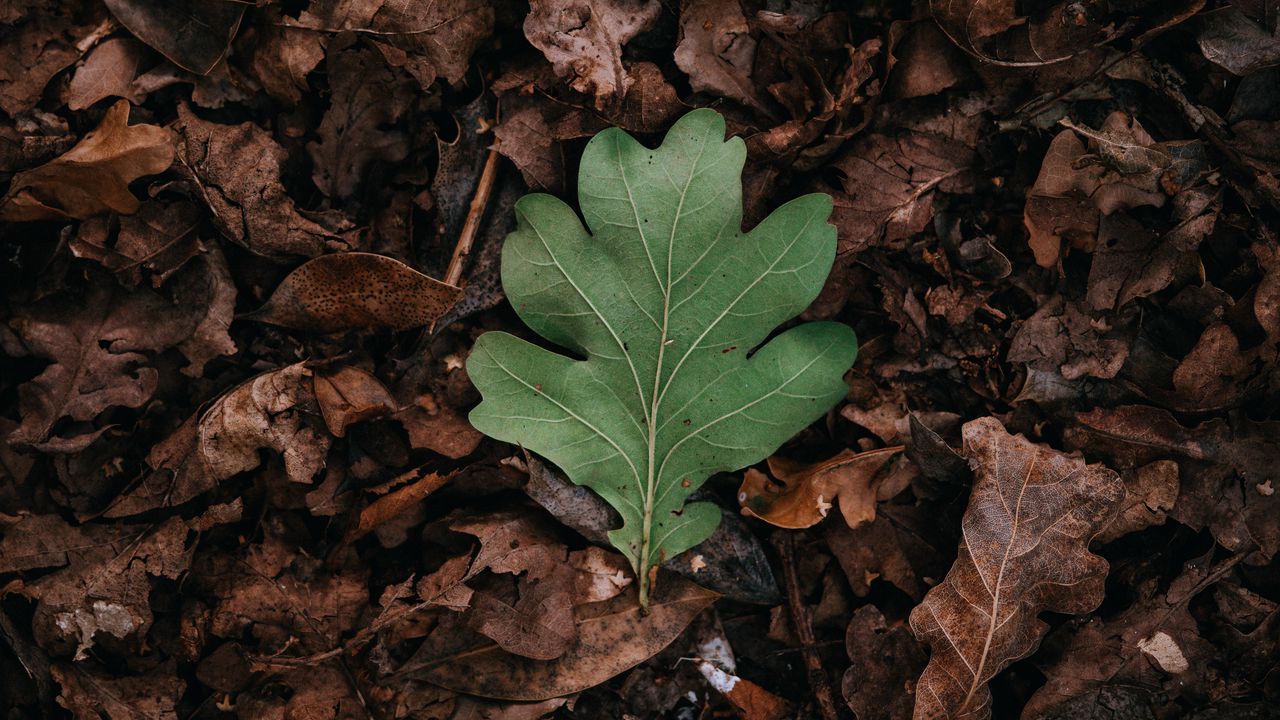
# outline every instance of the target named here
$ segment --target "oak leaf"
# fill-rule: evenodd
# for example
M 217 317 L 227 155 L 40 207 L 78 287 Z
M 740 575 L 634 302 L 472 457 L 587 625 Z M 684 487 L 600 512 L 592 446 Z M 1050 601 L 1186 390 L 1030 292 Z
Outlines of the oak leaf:
M 1008 434 L 994 417 L 969 422 L 963 427 L 964 448 L 977 477 L 962 523 L 964 538 L 957 560 L 942 583 L 931 589 L 909 618 L 916 637 L 930 646 L 932 656 L 918 683 L 915 718 L 989 718 L 991 697 L 987 682 L 1009 664 L 1033 653 L 1048 626 L 1036 616 L 1043 611 L 1082 614 L 1101 604 L 1108 564 L 1088 551 L 1088 543 L 1110 519 L 1126 492 L 1115 472 Z
M 570 84 L 578 92 L 595 95 L 597 106 L 602 107 L 623 96 L 634 81 L 622 59 L 622 46 L 653 24 L 662 8 L 657 0 L 574 0 L 570 2 L 551 2 L 547 0 L 534 0 L 524 23 L 524 32 L 529 41 L 545 54 L 560 77 L 574 77 Z
M 528 195 L 516 204 L 519 229 L 506 239 L 502 263 L 503 286 L 520 317 L 542 336 L 587 358 L 579 362 L 502 332 L 482 335 L 467 362 L 468 375 L 486 399 L 469 414 L 472 424 L 486 434 L 542 453 L 578 484 L 588 485 L 618 510 L 625 523 L 608 536 L 628 558 L 639 580 L 641 604 L 648 604 L 649 569 L 707 539 L 720 521 L 720 509 L 712 503 L 684 503 L 712 472 L 734 470 L 763 459 L 847 394 L 842 378 L 857 350 L 852 329 L 833 322 L 813 322 L 789 329 L 758 349 L 776 325 L 801 313 L 818 293 L 835 257 L 835 230 L 825 222 L 831 211 L 830 197 L 809 194 L 780 207 L 747 234 L 740 233 L 742 207 L 740 175 L 746 152 L 741 139 L 724 140 L 724 119 L 712 110 L 697 110 L 675 123 L 660 148 L 650 150 L 616 128 L 599 133 L 586 147 L 580 168 L 579 197 L 590 235 L 570 207 L 550 195 Z

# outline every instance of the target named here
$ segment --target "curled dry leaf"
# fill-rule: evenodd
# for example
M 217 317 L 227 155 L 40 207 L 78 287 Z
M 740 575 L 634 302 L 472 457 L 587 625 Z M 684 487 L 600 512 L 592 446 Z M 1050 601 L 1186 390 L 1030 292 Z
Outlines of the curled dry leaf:
M 323 256 L 304 263 L 285 278 L 262 307 L 246 317 L 262 322 L 319 333 L 333 333 L 359 329 L 388 328 L 397 331 L 432 324 L 450 308 L 460 295 L 461 289 L 433 279 L 392 258 L 368 253 L 350 252 Z
M 435 632 L 397 675 L 413 673 L 437 685 L 473 695 L 512 700 L 536 701 L 572 694 L 610 679 L 651 657 L 672 642 L 698 614 L 711 605 L 718 596 L 675 574 L 660 575 L 646 613 L 641 611 L 634 583 L 623 593 L 607 601 L 576 606 L 573 615 L 578 637 L 557 660 L 541 661 L 505 653 L 494 642 L 477 642 L 473 634 Z
M 738 0 L 693 0 L 682 4 L 680 12 L 680 39 L 675 51 L 674 58 L 678 67 L 689 75 L 691 88 L 695 91 L 730 98 L 753 108 L 764 107 L 752 79 L 757 45 Z
M 42 166 L 19 173 L 14 178 L 0 208 L 0 220 L 18 222 L 39 220 L 84 219 L 106 212 L 133 214 L 141 204 L 128 188 L 128 184 L 141 177 L 162 172 L 172 164 L 174 155 L 168 129 L 152 125 L 128 125 L 130 104 L 122 99 L 110 108 L 97 128 L 88 134 L 68 152 Z
M 976 475 L 971 497 L 961 525 L 965 536 L 956 561 L 943 582 L 929 591 L 921 605 L 911 611 L 911 630 L 931 649 L 931 658 L 919 682 L 915 712 L 917 718 L 988 718 L 991 695 L 987 683 L 1010 663 L 1032 654 L 1048 626 L 1036 616 L 1043 611 L 1078 614 L 1092 610 L 1102 601 L 1107 561 L 1088 552 L 1088 543 L 1110 519 L 1125 493 L 1123 484 L 1113 471 L 1035 444 L 1020 436 L 1010 436 L 994 417 L 968 422 L 963 429 L 965 450 Z
M 225 55 L 244 15 L 246 4 L 237 2 L 217 2 L 171 3 L 164 0 L 103 0 L 105 4 L 115 17 L 138 38 L 154 48 L 180 67 L 200 75 L 209 73 Z
M 403 513 L 443 486 L 451 476 L 434 473 L 428 473 L 419 477 L 421 470 L 417 469 L 407 472 L 404 476 L 415 478 L 413 482 L 381 497 L 361 510 L 356 525 L 349 530 L 343 539 L 343 544 L 350 544 L 370 533 L 384 523 Z
M 775 456 L 768 459 L 770 471 L 783 484 L 780 489 L 763 474 L 751 468 L 745 473 L 738 497 L 744 515 L 754 516 L 779 527 L 795 529 L 810 527 L 825 518 L 833 504 L 837 503 L 845 522 L 852 528 L 874 519 L 876 502 L 877 496 L 885 465 L 905 448 L 898 446 L 862 452 L 846 449 L 833 458 L 810 465 Z
M 658 0 L 573 0 L 569 2 L 554 2 L 550 0 L 532 0 L 530 13 L 524 20 L 524 32 L 529 41 L 547 57 L 560 77 L 574 77 L 570 84 L 576 91 L 595 96 L 597 107 L 603 107 L 622 97 L 634 82 L 622 60 L 622 46 L 653 24 L 662 8 Z

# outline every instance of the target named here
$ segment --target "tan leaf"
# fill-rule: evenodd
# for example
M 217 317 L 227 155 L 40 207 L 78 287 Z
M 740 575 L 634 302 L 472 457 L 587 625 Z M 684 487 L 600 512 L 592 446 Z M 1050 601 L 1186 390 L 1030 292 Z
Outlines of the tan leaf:
M 892 458 L 903 450 L 903 445 L 858 453 L 846 448 L 833 458 L 815 464 L 807 464 L 775 456 L 768 459 L 770 471 L 783 484 L 780 489 L 762 473 L 750 468 L 744 475 L 738 498 L 744 515 L 754 516 L 779 527 L 795 529 L 809 527 L 816 524 L 826 517 L 831 507 L 837 503 L 846 523 L 852 528 L 874 519 L 877 491 L 884 476 L 881 471 Z
M 574 77 L 570 84 L 576 91 L 595 96 L 597 106 L 602 107 L 623 96 L 634 81 L 622 59 L 622 46 L 653 24 L 660 12 L 661 6 L 658 0 L 572 0 L 568 2 L 552 2 L 548 0 L 532 0 L 531 10 L 524 23 L 524 32 L 529 41 L 543 53 L 552 64 L 558 77 Z
M 388 328 L 396 331 L 432 324 L 450 308 L 461 294 L 461 289 L 435 280 L 392 258 L 368 253 L 350 252 L 323 256 L 304 263 L 285 278 L 262 307 L 248 316 L 261 322 L 320 333 L 333 333 L 359 329 Z
M 350 529 L 343 539 L 344 544 L 352 543 L 376 529 L 380 525 L 399 515 L 418 503 L 444 485 L 452 475 L 428 473 L 407 485 L 377 499 L 361 511 L 356 526 Z M 422 472 L 416 469 L 404 474 L 416 478 Z
M 1048 626 L 1036 616 L 1043 611 L 1078 614 L 1093 610 L 1102 601 L 1107 561 L 1088 552 L 1088 543 L 1113 515 L 1126 490 L 1115 472 L 1008 434 L 994 417 L 969 422 L 963 427 L 964 448 L 977 477 L 962 523 L 964 539 L 957 559 L 943 582 L 932 589 L 910 617 L 913 633 L 931 648 L 931 658 L 918 683 L 915 718 L 987 718 L 990 714 L 989 680 L 1011 663 L 1032 654 Z
M 84 219 L 106 212 L 132 214 L 138 210 L 140 203 L 127 186 L 140 177 L 162 172 L 170 166 L 174 156 L 168 129 L 152 125 L 128 125 L 130 104 L 122 99 L 109 109 L 100 124 L 68 152 L 44 165 L 15 175 L 0 210 L 0 219 L 17 222 L 56 219 Z
M 611 600 L 578 606 L 574 610 L 577 638 L 556 661 L 540 661 L 509 654 L 491 642 L 477 643 L 473 634 L 446 634 L 443 628 L 431 636 L 400 673 L 419 675 L 433 684 L 483 697 L 532 701 L 568 695 L 599 684 L 639 664 L 669 645 L 701 611 L 713 604 L 718 595 L 672 573 L 662 573 L 650 601 L 648 615 L 641 612 L 634 586 Z

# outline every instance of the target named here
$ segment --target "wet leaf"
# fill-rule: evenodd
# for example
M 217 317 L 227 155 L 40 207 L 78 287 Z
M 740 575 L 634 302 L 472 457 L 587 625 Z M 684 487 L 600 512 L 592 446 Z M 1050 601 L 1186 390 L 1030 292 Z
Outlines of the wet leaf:
M 49 219 L 84 219 L 107 212 L 130 215 L 138 210 L 140 203 L 127 186 L 138 178 L 163 172 L 174 160 L 169 130 L 153 125 L 128 125 L 130 104 L 122 99 L 110 108 L 97 128 L 88 134 L 71 150 L 43 166 L 20 173 L 15 176 L 0 208 L 0 219 L 18 222 Z
M 820 290 L 835 253 L 827 198 L 812 194 L 785 205 L 746 235 L 741 235 L 740 167 L 745 152 L 740 140 L 723 141 L 724 121 L 713 111 L 694 111 L 677 122 L 660 148 L 652 152 L 618 130 L 597 135 L 583 157 L 580 185 L 584 215 L 595 236 L 588 235 L 569 207 L 547 195 L 527 196 L 516 205 L 521 227 L 506 240 L 503 263 L 503 287 L 522 318 L 542 335 L 590 358 L 580 363 L 501 332 L 483 335 L 467 361 L 468 374 L 487 399 L 469 415 L 481 432 L 545 454 L 576 482 L 590 486 L 621 513 L 625 524 L 609 538 L 629 559 L 640 581 L 640 600 L 647 603 L 649 568 L 707 538 L 720 520 L 717 506 L 683 503 L 711 472 L 731 470 L 767 457 L 789 436 L 817 418 L 846 393 L 841 377 L 857 350 L 851 329 L 835 323 L 809 323 L 785 332 L 746 360 L 746 352 L 763 341 L 774 324 L 799 314 Z M 729 251 L 752 261 L 728 264 Z
M 262 307 L 248 316 L 258 321 L 319 333 L 335 333 L 353 330 L 384 328 L 402 330 L 431 324 L 448 310 L 460 295 L 460 289 L 437 281 L 392 258 L 368 253 L 349 252 L 322 256 L 303 264 L 285 278 Z
M 1124 486 L 1114 472 L 1008 434 L 995 418 L 967 422 L 964 428 L 965 451 L 977 477 L 963 522 L 964 538 L 956 561 L 943 582 L 929 591 L 922 604 L 911 612 L 912 632 L 930 647 L 931 659 L 920 679 L 915 710 L 916 717 L 983 718 L 990 717 L 990 679 L 1014 661 L 1033 653 L 1047 627 L 1036 615 L 1044 611 L 1079 614 L 1093 610 L 1102 600 L 1107 561 L 1088 552 L 1088 543 L 1110 519 L 1124 495 Z

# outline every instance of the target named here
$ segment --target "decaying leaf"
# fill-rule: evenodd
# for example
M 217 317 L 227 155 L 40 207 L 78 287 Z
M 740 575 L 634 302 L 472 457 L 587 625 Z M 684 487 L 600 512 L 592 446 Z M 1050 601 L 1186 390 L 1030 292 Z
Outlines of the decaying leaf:
M 68 109 L 82 110 L 107 97 L 119 97 L 137 102 L 140 98 L 133 84 L 134 79 L 140 74 L 140 66 L 146 56 L 146 46 L 131 38 L 113 38 L 97 46 L 77 69 L 68 86 L 66 96 Z
M 769 458 L 770 471 L 783 485 L 778 489 L 763 473 L 749 469 L 738 492 L 743 514 L 756 517 L 779 527 L 796 529 L 815 525 L 826 517 L 832 506 L 837 504 L 846 523 L 852 528 L 874 519 L 876 502 L 878 498 L 882 469 L 903 447 L 898 446 L 856 453 L 847 449 L 831 459 L 810 465 L 776 457 Z
M 47 219 L 84 219 L 107 212 L 130 214 L 138 210 L 140 203 L 128 188 L 129 183 L 143 176 L 161 173 L 170 166 L 174 157 L 169 130 L 153 125 L 128 125 L 130 104 L 122 99 L 110 108 L 97 128 L 88 134 L 71 150 L 43 166 L 20 173 L 14 178 L 0 208 L 0 219 L 18 222 Z
M 1092 610 L 1101 602 L 1108 563 L 1088 550 L 1088 543 L 1114 514 L 1125 489 L 1115 472 L 1008 434 L 995 418 L 967 422 L 963 430 L 965 450 L 977 477 L 962 525 L 965 539 L 945 580 L 929 591 L 921 605 L 911 611 L 911 630 L 930 647 L 931 658 L 918 684 L 915 717 L 936 718 L 985 718 L 990 716 L 989 680 L 1009 664 L 1034 652 L 1047 626 L 1036 616 L 1043 611 L 1078 614 Z
M 746 149 L 740 139 L 724 140 L 724 120 L 712 110 L 691 112 L 674 125 L 660 149 L 649 150 L 618 129 L 597 134 L 586 149 L 580 171 L 580 200 L 591 236 L 566 204 L 548 195 L 530 195 L 516 204 L 520 228 L 507 238 L 503 258 L 503 287 L 523 320 L 546 338 L 589 358 L 580 363 L 504 333 L 488 333 L 478 341 L 467 362 L 468 375 L 486 398 L 469 416 L 480 431 L 544 454 L 574 481 L 591 487 L 619 511 L 625 523 L 609 537 L 631 562 L 639 580 L 641 603 L 647 605 L 650 568 L 706 539 L 720 520 L 719 508 L 710 503 L 683 504 L 711 472 L 732 470 L 767 457 L 787 438 L 818 417 L 847 392 L 841 377 L 857 351 L 852 330 L 836 323 L 810 323 L 788 330 L 746 358 L 777 323 L 799 314 L 818 293 L 836 253 L 828 198 L 812 194 L 786 204 L 746 235 L 741 234 L 741 169 Z
M 876 606 L 868 605 L 858 609 L 850 621 L 846 635 L 846 649 L 852 664 L 843 676 L 842 694 L 858 720 L 910 720 L 915 700 L 915 681 L 926 664 L 926 652 L 902 623 L 890 624 Z
M 756 43 L 738 0 L 693 0 L 682 5 L 680 12 L 680 40 L 675 51 L 674 58 L 679 68 L 689 75 L 691 87 L 696 91 L 707 92 L 732 99 L 751 107 L 764 107 L 755 87 L 752 76 L 756 52 Z
M 304 263 L 285 278 L 264 305 L 248 317 L 263 322 L 320 333 L 332 333 L 363 329 L 386 328 L 402 330 L 431 324 L 448 310 L 460 295 L 460 289 L 435 280 L 392 258 L 368 253 L 350 252 L 323 256 Z
M 548 0 L 534 0 L 524 22 L 524 33 L 531 43 L 544 53 L 560 77 L 574 76 L 571 86 L 580 92 L 595 96 L 597 105 L 602 107 L 624 96 L 633 82 L 621 57 L 623 45 L 654 23 L 661 8 L 659 0 L 575 0 L 567 3 Z

